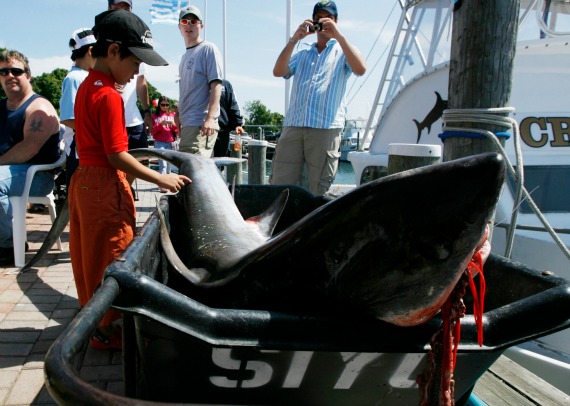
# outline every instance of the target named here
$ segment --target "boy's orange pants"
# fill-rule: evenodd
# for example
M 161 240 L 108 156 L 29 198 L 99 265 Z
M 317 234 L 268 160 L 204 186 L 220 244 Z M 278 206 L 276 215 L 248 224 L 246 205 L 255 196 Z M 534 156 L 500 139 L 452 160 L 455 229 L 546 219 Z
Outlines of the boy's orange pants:
M 70 216 L 70 252 L 72 265 L 80 306 L 83 307 L 93 296 L 96 289 L 101 285 L 105 269 L 125 248 L 133 239 L 136 227 L 136 211 L 132 194 L 124 172 L 109 168 L 90 166 L 79 166 L 72 177 L 68 197 Z M 109 325 L 120 317 L 120 313 L 110 309 L 98 325 L 105 326 Z

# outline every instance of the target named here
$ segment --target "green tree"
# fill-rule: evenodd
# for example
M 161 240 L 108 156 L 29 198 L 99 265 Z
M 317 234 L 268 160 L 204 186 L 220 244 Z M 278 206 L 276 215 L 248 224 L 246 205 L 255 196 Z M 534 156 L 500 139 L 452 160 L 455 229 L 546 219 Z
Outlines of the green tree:
M 158 99 L 162 96 L 162 93 L 156 88 L 147 80 L 149 97 L 149 101 L 151 108 L 151 109 L 156 110 L 152 104 L 152 101 Z M 142 114 L 142 109 L 140 103 L 141 102 L 137 100 L 137 105 Z M 171 105 L 178 101 L 174 99 L 170 99 L 171 101 Z
M 57 68 L 50 73 L 45 73 L 32 79 L 32 86 L 34 91 L 49 100 L 56 109 L 59 115 L 59 104 L 61 96 L 62 83 L 68 72 L 67 69 Z
M 258 100 L 253 101 L 249 101 L 245 103 L 244 110 L 246 114 L 247 120 L 247 124 L 250 125 L 276 126 L 278 127 L 282 126 L 284 117 L 280 113 L 272 112 L 264 105 Z
M 2 87 L 0 85 L 0 98 L 6 98 L 6 95 Z M 6 48 L 4 48 L 0 47 L 0 53 L 6 50 Z

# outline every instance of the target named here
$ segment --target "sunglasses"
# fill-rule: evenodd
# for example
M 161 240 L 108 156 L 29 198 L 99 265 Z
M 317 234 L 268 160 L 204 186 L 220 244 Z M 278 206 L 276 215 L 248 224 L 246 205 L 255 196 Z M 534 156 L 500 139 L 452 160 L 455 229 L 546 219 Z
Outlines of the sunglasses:
M 180 22 L 181 25 L 197 25 L 202 22 L 198 19 L 181 19 Z
M 169 104 L 160 104 L 161 107 L 169 107 Z
M 15 77 L 21 76 L 21 75 L 25 73 L 25 70 L 20 68 L 15 68 L 11 67 L 13 68 L 4 68 L 0 69 L 0 76 L 7 76 L 9 72 L 10 73 Z

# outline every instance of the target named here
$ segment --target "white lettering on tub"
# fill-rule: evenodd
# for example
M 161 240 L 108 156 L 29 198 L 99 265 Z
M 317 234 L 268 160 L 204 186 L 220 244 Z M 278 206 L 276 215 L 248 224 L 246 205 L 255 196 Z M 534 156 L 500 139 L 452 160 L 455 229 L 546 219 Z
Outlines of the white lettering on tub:
M 372 362 L 381 356 L 383 354 L 373 353 L 365 353 L 343 352 L 341 354 L 342 358 L 345 363 L 345 366 L 337 382 L 334 387 L 334 389 L 350 389 L 356 379 L 361 373 L 365 366 Z
M 241 370 L 253 372 L 253 378 L 242 380 L 229 379 L 225 376 L 211 376 L 210 381 L 214 386 L 225 388 L 257 388 L 267 384 L 272 380 L 274 369 L 269 363 L 258 360 L 239 360 L 231 357 L 231 348 L 214 348 L 212 352 L 212 360 L 215 365 L 223 369 L 237 371 Z M 344 366 L 333 389 L 347 390 L 351 388 L 366 366 L 381 357 L 382 353 L 366 353 L 342 352 L 338 355 L 342 358 Z M 314 353 L 310 351 L 295 351 L 282 384 L 282 388 L 299 388 L 303 382 Z M 281 351 L 269 350 L 261 350 L 260 353 L 278 353 Z M 332 374 L 336 371 L 325 371 Z M 245 363 L 244 368 L 241 363 Z
M 232 380 L 222 376 L 211 376 L 210 379 L 211 383 L 218 387 L 229 388 L 235 388 L 239 387 L 244 388 L 254 388 L 263 386 L 270 382 L 273 374 L 273 368 L 268 364 L 262 361 L 246 360 L 245 370 L 249 370 L 253 371 L 253 378 L 248 380 Z M 214 348 L 212 355 L 212 360 L 214 364 L 222 368 L 232 370 L 240 370 L 241 364 L 244 361 L 231 358 L 231 349 L 227 348 Z M 241 385 L 237 385 L 241 382 Z

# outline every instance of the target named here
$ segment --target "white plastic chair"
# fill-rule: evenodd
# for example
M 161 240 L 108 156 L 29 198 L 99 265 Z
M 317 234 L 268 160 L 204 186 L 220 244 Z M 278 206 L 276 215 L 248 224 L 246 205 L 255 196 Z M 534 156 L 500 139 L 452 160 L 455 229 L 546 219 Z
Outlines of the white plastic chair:
M 16 267 L 21 267 L 25 265 L 25 244 L 27 240 L 26 221 L 27 203 L 36 204 L 45 204 L 48 208 L 52 223 L 53 223 L 57 215 L 55 205 L 55 197 L 52 190 L 47 196 L 29 196 L 30 189 L 34 176 L 36 172 L 54 169 L 62 166 L 66 160 L 66 154 L 63 148 L 60 148 L 60 156 L 58 160 L 51 164 L 40 164 L 30 166 L 26 174 L 26 179 L 22 195 L 9 197 L 12 207 L 12 213 L 14 260 Z M 58 238 L 56 245 L 60 251 L 62 250 L 61 239 Z

